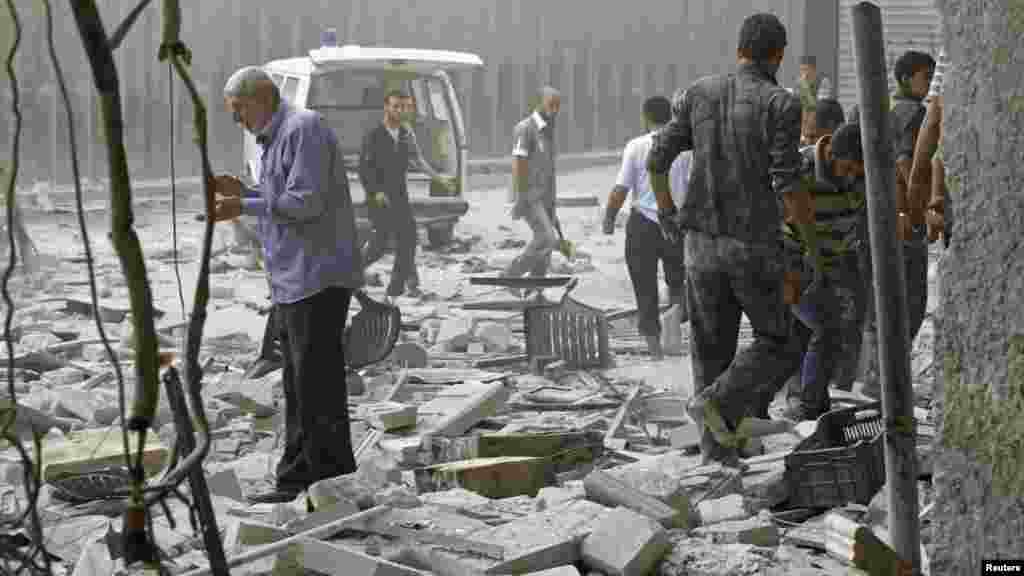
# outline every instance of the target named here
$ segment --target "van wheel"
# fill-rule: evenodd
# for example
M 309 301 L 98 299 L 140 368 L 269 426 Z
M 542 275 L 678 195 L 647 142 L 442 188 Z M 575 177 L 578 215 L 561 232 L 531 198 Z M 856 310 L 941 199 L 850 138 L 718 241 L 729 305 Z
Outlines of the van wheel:
M 442 247 L 448 244 L 452 241 L 454 233 L 454 224 L 444 224 L 442 225 L 428 227 L 427 233 L 429 244 L 432 248 L 437 248 Z

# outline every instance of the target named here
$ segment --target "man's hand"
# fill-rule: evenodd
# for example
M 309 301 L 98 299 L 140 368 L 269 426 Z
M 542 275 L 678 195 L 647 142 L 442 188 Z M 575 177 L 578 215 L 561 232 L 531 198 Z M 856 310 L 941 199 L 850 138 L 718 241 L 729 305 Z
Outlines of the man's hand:
M 797 188 L 783 195 L 785 215 L 785 221 L 797 225 L 814 223 L 814 204 L 810 189 L 806 186 L 798 186 Z
M 602 228 L 602 232 L 606 235 L 610 235 L 614 233 L 615 221 L 615 216 L 610 217 L 606 215 L 603 221 Z
M 926 214 L 927 222 L 928 243 L 932 243 L 936 241 L 944 234 L 945 224 L 944 214 L 935 208 L 929 208 Z
M 448 193 L 453 193 L 456 188 L 456 177 L 446 176 L 441 174 L 437 174 L 431 179 L 440 185 L 445 188 Z
M 232 175 L 224 174 L 213 177 L 213 185 L 215 193 L 224 197 L 241 197 L 243 193 L 243 184 L 238 178 Z
M 367 203 L 370 207 L 381 208 L 386 208 L 389 204 L 387 197 L 382 193 L 378 192 L 370 196 Z
M 662 208 L 658 210 L 658 223 L 664 237 L 670 242 L 677 245 L 682 239 L 682 232 L 676 218 L 677 214 L 677 210 L 674 205 L 667 209 Z
M 237 196 L 221 197 L 216 201 L 214 213 L 214 218 L 215 222 L 219 222 L 229 220 L 233 220 L 237 218 L 241 215 L 241 208 L 242 204 L 241 197 Z
M 907 241 L 913 236 L 913 225 L 910 216 L 905 212 L 899 212 L 897 219 L 897 233 L 899 241 Z

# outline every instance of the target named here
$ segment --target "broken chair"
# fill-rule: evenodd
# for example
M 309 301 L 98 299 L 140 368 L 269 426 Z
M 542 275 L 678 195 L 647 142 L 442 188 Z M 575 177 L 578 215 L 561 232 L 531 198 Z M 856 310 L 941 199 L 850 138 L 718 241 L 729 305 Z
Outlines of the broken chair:
M 526 307 L 523 312 L 526 336 L 527 354 L 532 364 L 534 358 L 557 357 L 564 360 L 568 369 L 573 370 L 592 368 L 603 369 L 611 366 L 607 321 L 602 310 L 582 304 L 568 296 L 579 281 L 574 277 L 566 286 L 561 300 L 556 303 L 540 303 Z

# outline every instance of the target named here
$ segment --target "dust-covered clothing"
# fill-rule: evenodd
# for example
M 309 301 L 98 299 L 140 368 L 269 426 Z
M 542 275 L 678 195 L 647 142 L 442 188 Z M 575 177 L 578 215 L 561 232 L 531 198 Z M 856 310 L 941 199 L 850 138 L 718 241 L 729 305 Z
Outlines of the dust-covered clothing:
M 514 131 L 513 157 L 526 159 L 528 178 L 526 189 L 517 193 L 514 183 L 509 188 L 509 199 L 513 206 L 512 219 L 525 219 L 532 232 L 532 238 L 523 251 L 504 271 L 505 276 L 517 277 L 528 273 L 532 276 L 546 276 L 552 252 L 559 247 L 558 223 L 555 211 L 556 189 L 555 161 L 556 155 L 552 125 L 538 112 L 534 111 L 531 115 L 519 122 Z

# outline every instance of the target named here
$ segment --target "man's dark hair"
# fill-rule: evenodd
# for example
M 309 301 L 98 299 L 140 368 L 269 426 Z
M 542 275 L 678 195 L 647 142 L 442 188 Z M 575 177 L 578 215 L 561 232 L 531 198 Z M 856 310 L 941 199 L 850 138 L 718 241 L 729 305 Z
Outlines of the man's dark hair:
M 818 99 L 815 111 L 816 125 L 819 130 L 826 130 L 833 131 L 845 121 L 844 112 L 840 103 L 834 99 Z
M 385 106 L 392 99 L 396 99 L 401 100 L 406 98 L 409 96 L 401 90 L 396 89 L 390 91 L 386 93 L 384 100 Z
M 769 13 L 759 13 L 747 17 L 743 22 L 739 34 L 738 49 L 741 55 L 757 62 L 766 61 L 780 50 L 784 49 L 787 44 L 786 29 L 777 16 Z
M 935 59 L 929 54 L 922 52 L 913 50 L 909 50 L 899 57 L 896 62 L 894 68 L 894 76 L 897 83 L 901 85 L 909 81 L 912 76 L 921 70 L 925 69 L 934 71 L 936 64 Z
M 661 125 L 667 124 L 671 118 L 671 104 L 669 100 L 663 96 L 654 96 L 647 99 L 643 104 L 643 113 L 645 118 L 650 122 L 654 124 Z
M 847 123 L 838 127 L 832 135 L 831 150 L 833 158 L 850 160 L 863 162 L 863 153 L 861 141 L 861 132 L 859 124 Z

